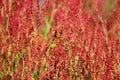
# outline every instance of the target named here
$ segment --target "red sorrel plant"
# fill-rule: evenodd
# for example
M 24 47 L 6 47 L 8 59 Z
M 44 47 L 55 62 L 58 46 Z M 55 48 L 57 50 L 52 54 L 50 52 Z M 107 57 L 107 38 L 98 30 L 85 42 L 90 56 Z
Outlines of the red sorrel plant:
M 118 0 L 61 0 L 0 0 L 0 80 L 120 80 L 120 17 L 120 1 Z

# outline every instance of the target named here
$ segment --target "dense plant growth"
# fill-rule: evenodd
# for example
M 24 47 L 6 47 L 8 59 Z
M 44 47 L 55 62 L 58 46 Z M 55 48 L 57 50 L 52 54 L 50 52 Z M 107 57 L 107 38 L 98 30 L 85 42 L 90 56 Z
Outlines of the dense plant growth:
M 0 80 L 120 80 L 120 0 L 0 0 Z

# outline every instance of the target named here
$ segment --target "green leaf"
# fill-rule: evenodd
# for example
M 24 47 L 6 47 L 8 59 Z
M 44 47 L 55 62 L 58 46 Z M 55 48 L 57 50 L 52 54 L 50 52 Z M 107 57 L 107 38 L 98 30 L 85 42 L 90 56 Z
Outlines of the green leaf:
M 46 67 L 42 66 L 39 71 L 41 72 L 39 73 L 43 73 L 45 69 L 45 68 Z
M 57 10 L 53 8 L 52 11 L 51 15 L 46 17 L 45 20 L 45 25 L 42 29 L 42 35 L 45 40 L 48 36 L 48 34 L 53 23 L 54 17 L 54 15 L 56 11 Z
M 3 59 L 2 62 L 3 67 L 7 66 L 6 65 L 6 59 Z
M 3 75 L 0 75 L 0 80 L 3 80 Z
M 25 64 L 23 60 L 22 72 L 22 76 L 21 74 L 22 78 L 24 78 L 24 72 Z
M 42 66 L 39 71 L 41 73 L 43 73 L 45 69 L 46 63 L 46 58 L 43 58 Z
M 0 69 L 0 80 L 3 80 L 3 74 L 1 73 L 3 73 Z
M 114 8 L 114 4 L 115 6 L 114 0 L 106 0 L 107 8 L 108 8 L 108 12 L 111 12 Z
M 120 6 L 118 9 L 118 12 L 120 12 Z
M 81 78 L 77 78 L 76 80 L 81 80 Z
M 11 52 L 9 50 L 8 52 L 8 57 L 10 57 L 11 56 Z
M 20 60 L 21 59 L 24 57 L 24 53 L 20 53 L 19 56 Z
M 77 57 L 76 55 L 75 60 L 74 66 L 77 66 L 78 64 L 78 55 Z
M 13 65 L 13 70 L 16 70 L 19 64 L 19 57 L 20 56 L 16 55 Z
M 56 45 L 55 41 L 52 41 L 51 44 L 51 48 L 55 48 L 56 46 Z

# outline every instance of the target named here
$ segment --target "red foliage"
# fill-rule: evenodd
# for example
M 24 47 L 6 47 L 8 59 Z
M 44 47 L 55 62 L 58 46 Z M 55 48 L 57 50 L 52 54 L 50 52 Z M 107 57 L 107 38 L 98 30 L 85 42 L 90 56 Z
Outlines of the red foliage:
M 119 20 L 120 14 L 120 1 L 118 0 L 68 0 L 70 1 L 64 0 L 8 0 L 0 0 L 0 80 L 15 80 L 13 79 L 22 80 L 20 79 L 27 80 L 55 80 L 53 79 L 60 80 L 120 80 L 120 18 Z

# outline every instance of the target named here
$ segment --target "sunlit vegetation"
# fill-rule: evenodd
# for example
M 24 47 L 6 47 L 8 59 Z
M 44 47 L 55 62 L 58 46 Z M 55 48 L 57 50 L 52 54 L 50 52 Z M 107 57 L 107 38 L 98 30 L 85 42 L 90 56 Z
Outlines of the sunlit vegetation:
M 120 80 L 120 0 L 0 0 L 0 80 Z

